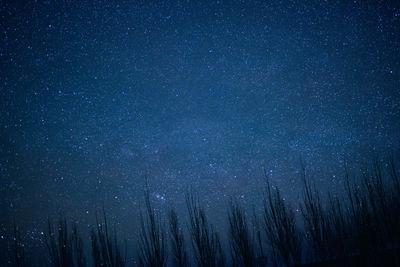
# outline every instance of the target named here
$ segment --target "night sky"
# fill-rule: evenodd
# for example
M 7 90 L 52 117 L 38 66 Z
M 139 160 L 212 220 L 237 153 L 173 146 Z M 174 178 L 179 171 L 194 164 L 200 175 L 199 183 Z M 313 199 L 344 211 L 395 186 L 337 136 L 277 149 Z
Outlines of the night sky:
M 104 204 L 107 212 L 130 240 L 135 238 L 139 208 L 143 203 L 143 192 L 146 176 L 150 184 L 151 200 L 157 208 L 174 206 L 179 210 L 184 208 L 184 193 L 189 189 L 198 195 L 213 223 L 225 220 L 227 200 L 234 198 L 249 206 L 260 203 L 264 179 L 263 168 L 270 174 L 271 182 L 281 188 L 286 199 L 297 201 L 301 193 L 299 173 L 301 157 L 320 188 L 332 189 L 342 182 L 344 161 L 358 167 L 370 159 L 371 153 L 382 153 L 399 150 L 400 141 L 400 6 L 393 1 L 177 1 L 163 1 L 0 1 L 0 223 L 2 227 L 11 223 L 14 217 L 29 230 L 32 238 L 38 237 L 47 217 L 63 214 L 86 226 L 93 222 L 95 211 Z

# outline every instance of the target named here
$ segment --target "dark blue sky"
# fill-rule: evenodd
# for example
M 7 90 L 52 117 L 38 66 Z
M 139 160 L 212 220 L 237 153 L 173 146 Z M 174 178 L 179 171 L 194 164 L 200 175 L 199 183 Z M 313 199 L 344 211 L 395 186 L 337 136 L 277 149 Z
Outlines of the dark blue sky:
M 299 158 L 304 158 L 310 171 L 317 179 L 317 185 L 328 188 L 340 181 L 344 159 L 356 165 L 369 159 L 372 151 L 398 150 L 400 131 L 400 5 L 382 1 L 125 1 L 118 4 L 113 1 L 0 1 L 1 12 L 0 75 L 0 192 L 1 224 L 8 224 L 12 217 L 28 218 L 34 224 L 43 221 L 47 215 L 62 212 L 83 222 L 92 220 L 95 206 L 105 200 L 107 210 L 123 224 L 136 220 L 138 206 L 143 198 L 144 176 L 149 178 L 153 200 L 161 205 L 183 206 L 182 194 L 189 188 L 197 192 L 214 217 L 230 197 L 242 199 L 247 204 L 260 200 L 260 191 L 263 186 L 263 167 L 272 174 L 272 182 L 282 188 L 286 198 L 296 200 L 299 194 Z

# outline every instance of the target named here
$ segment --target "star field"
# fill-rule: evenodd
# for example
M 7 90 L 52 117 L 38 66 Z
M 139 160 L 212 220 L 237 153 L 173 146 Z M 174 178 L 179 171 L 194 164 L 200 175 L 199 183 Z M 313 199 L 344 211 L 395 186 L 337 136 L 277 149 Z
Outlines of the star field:
M 7 225 L 16 216 L 30 229 L 43 225 L 47 215 L 66 214 L 85 224 L 92 224 L 94 211 L 103 203 L 111 216 L 129 231 L 134 231 L 139 207 L 142 202 L 145 177 L 149 179 L 152 200 L 158 207 L 173 206 L 184 209 L 184 192 L 193 189 L 207 206 L 211 219 L 222 220 L 226 213 L 219 211 L 231 197 L 239 199 L 248 206 L 261 199 L 264 167 L 271 176 L 272 182 L 281 187 L 286 199 L 296 201 L 300 193 L 299 181 L 300 158 L 305 159 L 320 188 L 333 188 L 342 178 L 344 162 L 353 162 L 356 169 L 371 157 L 371 152 L 382 153 L 399 149 L 400 117 L 400 5 L 387 1 L 121 1 L 25 1 L 21 3 L 1 0 L 0 77 L 0 210 L 0 225 Z

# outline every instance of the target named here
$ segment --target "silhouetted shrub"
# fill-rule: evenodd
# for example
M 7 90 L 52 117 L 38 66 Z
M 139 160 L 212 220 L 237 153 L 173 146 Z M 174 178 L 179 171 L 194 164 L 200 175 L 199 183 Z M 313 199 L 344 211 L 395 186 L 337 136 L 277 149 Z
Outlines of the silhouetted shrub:
M 138 255 L 139 265 L 143 266 L 156 267 L 160 267 L 165 265 L 167 260 L 166 237 L 165 230 L 159 219 L 154 212 L 151 205 L 148 185 L 146 185 L 145 192 L 145 205 L 146 209 L 145 214 L 146 215 L 140 214 L 140 223 L 139 246 L 139 253 Z
M 296 224 L 294 212 L 291 206 L 285 203 L 281 196 L 278 188 L 275 188 L 273 193 L 267 176 L 266 175 L 266 197 L 264 200 L 264 227 L 268 242 L 269 242 L 275 261 L 280 260 L 284 262 L 287 266 L 299 264 L 301 260 L 301 234 Z
M 328 203 L 326 211 L 326 218 L 328 224 L 329 234 L 327 235 L 329 256 L 332 258 L 342 258 L 346 256 L 351 254 L 350 231 L 348 214 L 347 213 L 346 206 L 342 203 L 343 201 L 337 196 L 332 196 L 329 192 L 328 197 Z
M 174 264 L 174 266 L 182 267 L 187 265 L 187 257 L 186 250 L 184 244 L 184 236 L 181 229 L 179 225 L 178 217 L 176 212 L 173 208 L 169 212 L 169 214 L 168 219 L 169 217 L 170 239 L 171 248 Z
M 126 262 L 126 243 L 125 246 L 125 257 L 122 256 L 121 247 L 119 243 L 115 227 L 112 233 L 108 228 L 108 224 L 106 214 L 103 206 L 103 222 L 100 223 L 96 213 L 96 227 L 91 229 L 91 235 L 92 251 L 93 261 L 95 266 L 102 266 L 121 267 L 125 266 Z
M 68 226 L 65 218 L 60 218 L 58 222 L 57 229 L 55 230 L 49 218 L 48 220 L 48 229 L 46 234 L 45 232 L 45 242 L 50 255 L 51 263 L 56 267 L 62 267 L 73 266 L 73 260 L 72 247 L 71 236 L 68 232 Z
M 224 257 L 222 248 L 220 240 L 218 235 L 210 224 L 209 224 L 203 208 L 199 204 L 198 200 L 195 199 L 193 195 L 187 194 L 186 199 L 187 208 L 189 216 L 189 231 L 193 249 L 196 262 L 199 267 L 205 267 L 224 266 Z
M 331 226 L 328 214 L 322 206 L 322 201 L 319 193 L 315 186 L 315 184 L 312 186 L 306 176 L 305 169 L 302 165 L 301 176 L 304 188 L 303 191 L 303 200 L 300 205 L 307 238 L 310 242 L 312 248 L 319 260 L 325 260 L 332 256 L 331 246 L 334 238 L 333 228 Z M 336 209 L 336 206 L 331 207 Z
M 387 252 L 388 248 L 393 251 L 399 249 L 400 215 L 400 202 L 398 196 L 398 184 L 399 184 L 397 172 L 394 166 L 394 160 L 390 158 L 389 162 L 391 179 L 385 179 L 379 161 L 375 159 L 372 170 L 373 171 L 361 173 L 361 183 L 357 184 L 351 184 L 348 172 L 346 170 L 346 182 L 345 187 L 349 202 L 349 227 L 352 234 L 351 237 L 353 252 L 359 254 L 364 261 L 362 264 L 378 264 L 382 259 L 380 258 L 383 253 Z M 395 256 L 393 260 L 398 262 L 399 258 Z
M 252 225 L 254 238 L 255 240 L 253 248 L 254 250 L 255 262 L 255 266 L 266 266 L 268 262 L 268 258 L 264 249 L 264 244 L 263 246 L 264 240 L 263 231 L 261 223 L 255 211 L 255 209 L 253 205 Z
M 232 265 L 237 266 L 243 266 L 248 267 L 255 266 L 256 263 L 255 258 L 255 254 L 253 242 L 249 228 L 245 212 L 238 204 L 231 201 L 229 204 L 229 212 L 228 216 L 229 228 L 229 233 L 228 235 L 231 249 L 232 257 Z
M 350 175 L 346 166 L 344 178 L 344 195 L 328 193 L 327 197 L 323 198 L 314 182 L 308 177 L 302 164 L 301 175 L 303 186 L 303 198 L 300 202 L 301 215 L 304 226 L 305 234 L 300 230 L 293 209 L 282 197 L 279 188 L 271 186 L 266 174 L 266 187 L 260 220 L 253 205 L 252 219 L 249 223 L 245 208 L 232 201 L 228 204 L 227 228 L 229 244 L 233 266 L 265 266 L 269 264 L 292 266 L 302 264 L 303 244 L 308 250 L 303 265 L 322 266 L 369 266 L 373 265 L 390 266 L 400 266 L 400 183 L 398 170 L 393 155 L 386 165 L 375 159 L 370 170 L 361 173 L 358 180 Z M 209 222 L 204 209 L 192 194 L 186 194 L 186 203 L 188 214 L 188 231 L 195 263 L 200 267 L 224 266 L 225 258 L 219 236 Z M 140 226 L 138 238 L 138 262 L 140 266 L 153 266 L 158 267 L 167 265 L 168 252 L 167 247 L 167 233 L 160 216 L 151 205 L 149 187 L 146 183 L 145 194 L 145 209 L 140 215 Z M 68 225 L 66 218 L 61 218 L 54 224 L 48 219 L 47 228 L 44 234 L 44 242 L 49 253 L 52 266 L 86 266 L 84 243 L 76 224 Z M 101 222 L 96 213 L 96 226 L 91 228 L 91 247 L 94 266 L 104 266 L 118 267 L 126 265 L 126 243 L 123 257 L 115 226 L 110 231 L 104 207 Z M 2 249 L 0 253 L 10 266 L 26 266 L 24 239 L 16 222 L 11 228 L 2 227 L 0 245 Z M 191 264 L 185 242 L 184 232 L 181 228 L 176 211 L 171 209 L 168 214 L 171 262 L 175 266 L 187 266 Z
M 25 252 L 24 245 L 23 241 L 21 237 L 20 230 L 15 220 L 14 219 L 13 228 L 13 247 L 14 257 L 13 266 L 17 266 L 17 267 L 21 266 L 25 266 Z
M 86 266 L 86 262 L 84 254 L 84 248 L 83 241 L 78 231 L 78 227 L 76 223 L 75 222 L 72 226 L 72 237 L 73 251 L 75 263 L 75 266 L 79 267 L 83 267 Z

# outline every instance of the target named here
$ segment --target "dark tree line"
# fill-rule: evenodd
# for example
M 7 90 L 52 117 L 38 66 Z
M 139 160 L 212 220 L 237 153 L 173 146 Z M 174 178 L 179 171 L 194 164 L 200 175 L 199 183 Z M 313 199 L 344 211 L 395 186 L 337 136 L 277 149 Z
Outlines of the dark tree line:
M 357 177 L 352 178 L 346 166 L 344 180 L 344 196 L 329 193 L 323 197 L 313 181 L 307 174 L 303 163 L 300 174 L 303 186 L 303 197 L 299 204 L 300 212 L 297 217 L 292 205 L 283 199 L 280 189 L 271 185 L 267 175 L 261 216 L 255 212 L 255 208 L 248 210 L 237 201 L 231 200 L 227 206 L 227 217 L 225 231 L 227 242 L 223 244 L 221 236 L 210 221 L 203 206 L 195 194 L 187 193 L 186 198 L 187 219 L 181 220 L 173 207 L 166 211 L 167 221 L 162 221 L 162 214 L 154 209 L 150 197 L 150 189 L 146 182 L 144 197 L 145 209 L 141 212 L 136 257 L 136 264 L 140 266 L 222 266 L 309 266 L 342 265 L 379 266 L 385 265 L 400 266 L 400 186 L 399 173 L 392 156 L 386 164 L 384 170 L 378 160 L 374 161 L 370 172 L 363 172 Z M 103 207 L 102 219 L 96 216 L 96 224 L 90 231 L 90 256 L 85 254 L 84 242 L 76 224 L 68 224 L 66 219 L 61 217 L 55 224 L 49 219 L 44 238 L 49 257 L 49 261 L 52 266 L 107 266 L 116 267 L 133 265 L 127 262 L 127 244 L 119 239 L 115 226 L 110 227 Z M 12 233 L 12 241 L 7 248 L 8 254 L 7 263 L 11 266 L 29 266 L 29 259 L 25 259 L 24 244 L 18 227 L 15 222 Z

